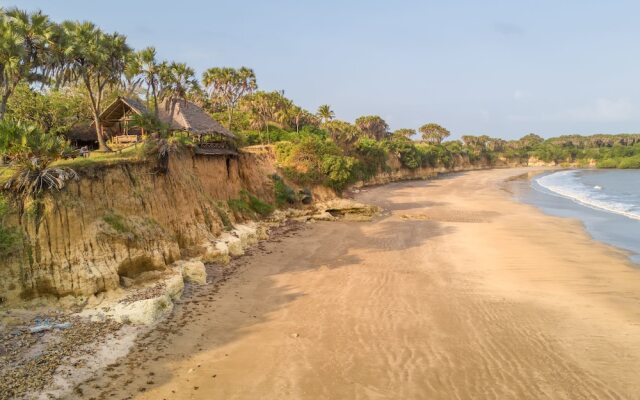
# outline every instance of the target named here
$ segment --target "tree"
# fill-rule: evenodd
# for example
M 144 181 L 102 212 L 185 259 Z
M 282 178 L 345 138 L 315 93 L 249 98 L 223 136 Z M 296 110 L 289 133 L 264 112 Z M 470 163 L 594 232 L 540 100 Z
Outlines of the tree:
M 0 119 L 4 118 L 8 101 L 18 84 L 24 80 L 30 82 L 39 81 L 44 82 L 50 69 L 48 63 L 53 60 L 49 57 L 49 50 L 54 41 L 56 31 L 55 25 L 50 22 L 49 18 L 40 11 L 30 13 L 14 8 L 3 13 L 0 9 Z
M 381 140 L 389 135 L 387 123 L 379 116 L 372 115 L 370 116 L 363 116 L 356 119 L 355 124 L 362 134 L 368 137 L 373 138 L 377 140 Z
M 324 105 L 319 106 L 317 113 L 318 117 L 320 118 L 323 123 L 327 123 L 329 121 L 333 120 L 335 116 L 335 114 L 328 104 L 324 104 Z
M 518 140 L 518 147 L 524 149 L 530 149 L 537 145 L 541 144 L 544 140 L 543 138 L 533 133 L 529 133 L 531 134 L 526 135 Z
M 349 145 L 355 142 L 358 138 L 359 134 L 359 130 L 353 125 L 347 122 L 338 120 L 334 120 L 323 123 L 321 127 L 328 132 L 333 141 L 338 144 Z
M 91 118 L 89 101 L 87 96 L 75 87 L 71 86 L 60 89 L 37 90 L 24 81 L 16 87 L 8 103 L 6 118 L 30 125 L 36 125 L 45 132 L 57 134 L 65 132 L 76 123 Z
M 406 128 L 402 128 L 393 132 L 393 136 L 400 138 L 409 139 L 416 134 L 416 130 L 414 129 Z
M 212 98 L 220 99 L 227 109 L 228 115 L 228 126 L 230 130 L 232 125 L 233 112 L 239 100 L 244 96 L 251 93 L 257 89 L 256 77 L 253 70 L 245 67 L 238 69 L 228 68 L 210 68 L 203 73 L 202 81 Z
M 422 125 L 419 129 L 422 135 L 423 140 L 429 143 L 434 144 L 440 144 L 446 137 L 450 136 L 450 132 L 443 127 L 435 123 L 427 123 L 429 124 Z
M 159 67 L 159 79 L 160 85 L 159 98 L 162 100 L 167 99 L 171 100 L 176 99 L 186 99 L 191 91 L 196 90 L 199 86 L 197 81 L 195 78 L 195 71 L 184 63 L 170 62 L 172 63 L 162 62 Z
M 269 123 L 272 122 L 282 121 L 286 114 L 286 110 L 293 104 L 289 99 L 285 98 L 281 92 L 274 91 L 270 92 L 258 91 L 250 95 L 244 97 L 243 102 L 243 108 L 251 114 L 250 117 L 253 126 L 258 129 L 266 128 L 267 143 L 270 143 L 269 130 Z
M 66 21 L 62 25 L 66 39 L 64 48 L 65 66 L 62 71 L 62 78 L 64 82 L 79 81 L 83 84 L 89 96 L 100 151 L 111 151 L 106 142 L 99 117 L 102 111 L 104 95 L 107 88 L 119 85 L 131 50 L 126 42 L 126 37 L 117 33 L 109 34 L 103 32 L 92 23 L 88 22 Z
M 146 85 L 146 94 L 147 106 L 149 109 L 151 104 L 150 100 L 153 100 L 153 107 L 155 116 L 158 117 L 158 90 L 160 75 L 160 65 L 156 59 L 156 49 L 153 47 L 148 47 L 137 52 L 130 67 L 137 74 L 141 75 Z

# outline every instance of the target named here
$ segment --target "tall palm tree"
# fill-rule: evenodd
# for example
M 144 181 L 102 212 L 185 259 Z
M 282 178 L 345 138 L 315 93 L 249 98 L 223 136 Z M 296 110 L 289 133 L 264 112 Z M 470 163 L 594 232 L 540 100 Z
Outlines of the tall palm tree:
M 149 106 L 150 94 L 153 101 L 154 111 L 157 118 L 158 114 L 158 93 L 160 66 L 156 59 L 156 49 L 153 47 L 147 47 L 136 54 L 137 65 L 139 73 L 142 75 L 147 87 L 147 106 Z
M 100 151 L 110 151 L 102 131 L 102 125 L 99 117 L 102 111 L 105 88 L 119 85 L 121 77 L 125 70 L 131 50 L 126 41 L 126 37 L 117 33 L 111 34 L 104 33 L 92 23 L 88 22 L 66 21 L 62 25 L 66 39 L 64 48 L 65 66 L 61 71 L 60 78 L 63 82 L 70 82 L 79 81 L 86 89 L 89 96 Z
M 317 115 L 321 118 L 322 122 L 326 122 L 325 123 L 334 119 L 335 115 L 334 110 L 333 112 L 328 104 L 325 104 L 318 107 Z
M 13 93 L 17 85 L 24 80 L 31 82 L 38 81 L 44 82 L 47 78 L 49 59 L 48 54 L 54 40 L 55 26 L 41 11 L 31 13 L 15 8 L 4 12 L 0 11 L 0 120 L 4 117 L 8 100 Z
M 186 99 L 189 93 L 198 88 L 198 83 L 195 77 L 195 73 L 193 69 L 189 67 L 184 63 L 170 62 L 172 63 L 162 62 L 159 67 L 159 75 L 161 86 L 159 96 L 161 100 L 167 99 L 171 100 L 176 99 Z
M 245 67 L 238 68 L 240 69 L 228 68 L 210 68 L 203 73 L 202 82 L 209 93 L 210 97 L 220 99 L 226 105 L 228 114 L 228 126 L 231 130 L 233 112 L 239 100 L 244 96 L 251 93 L 257 89 L 256 77 L 253 70 Z

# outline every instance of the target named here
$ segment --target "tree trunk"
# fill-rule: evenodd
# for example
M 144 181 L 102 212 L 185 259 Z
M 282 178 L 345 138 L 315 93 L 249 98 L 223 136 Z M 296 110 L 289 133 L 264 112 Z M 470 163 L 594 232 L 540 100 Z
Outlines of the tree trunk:
M 159 111 L 158 106 L 157 95 L 156 90 L 155 83 L 152 83 L 151 85 L 152 91 L 152 95 L 154 102 L 154 113 L 157 119 L 159 116 Z
M 232 125 L 232 119 L 233 109 L 229 104 L 228 107 L 228 129 L 231 130 L 232 128 L 231 123 Z
M 108 146 L 103 135 L 102 128 L 99 118 L 100 110 L 100 105 L 99 103 L 100 99 L 96 100 L 94 97 L 94 93 L 89 81 L 85 77 L 85 85 L 88 91 L 89 97 L 91 101 L 92 110 L 99 148 L 98 150 L 104 152 L 110 152 L 112 151 Z
M 2 99 L 0 103 L 0 120 L 3 120 L 6 112 L 7 103 L 8 101 L 9 95 L 6 94 L 2 96 Z

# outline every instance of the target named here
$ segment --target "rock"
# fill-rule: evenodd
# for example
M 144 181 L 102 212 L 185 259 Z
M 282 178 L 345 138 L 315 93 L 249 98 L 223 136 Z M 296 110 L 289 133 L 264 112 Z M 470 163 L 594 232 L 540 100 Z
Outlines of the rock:
M 158 270 L 153 270 L 151 271 L 146 271 L 139 274 L 134 280 L 136 284 L 137 284 L 150 281 L 158 280 L 163 274 L 163 272 Z M 122 277 L 120 278 L 124 278 L 126 277 Z
M 180 266 L 182 272 L 182 276 L 185 282 L 189 282 L 197 284 L 206 284 L 206 280 L 207 276 L 205 266 L 203 261 L 193 260 L 183 262 Z
M 123 303 L 119 303 L 114 306 L 106 314 L 116 321 L 121 323 L 125 323 L 129 322 L 134 324 L 145 325 L 149 325 L 159 320 L 171 312 L 173 308 L 173 303 L 169 295 L 165 293 L 156 297 L 132 302 L 127 304 Z
M 369 221 L 374 215 L 378 214 L 380 210 L 378 207 L 357 202 L 347 199 L 335 199 L 316 205 L 318 212 L 314 217 L 315 219 L 328 218 L 326 214 L 330 215 L 335 218 L 340 217 L 346 220 L 357 221 Z
M 131 287 L 135 285 L 135 280 L 124 276 L 120 276 L 119 278 L 120 284 L 122 287 L 127 288 Z
M 228 264 L 230 260 L 228 247 L 226 243 L 222 241 L 216 242 L 208 242 L 203 246 L 205 250 L 202 259 L 205 262 L 212 262 L 222 264 Z
M 180 274 L 175 274 L 170 277 L 164 281 L 167 295 L 174 301 L 181 297 L 184 289 L 184 279 L 181 272 Z
M 258 242 L 255 225 L 236 225 L 236 227 L 233 231 L 240 240 L 243 248 L 245 248 Z
M 225 243 L 228 249 L 228 255 L 235 257 L 240 256 L 244 254 L 244 250 L 241 239 L 235 236 L 228 233 L 224 233 L 221 237 L 221 241 Z
M 330 214 L 329 212 L 325 211 L 320 213 L 319 213 L 312 216 L 311 218 L 315 220 L 324 221 L 333 221 L 337 219 L 337 218 Z

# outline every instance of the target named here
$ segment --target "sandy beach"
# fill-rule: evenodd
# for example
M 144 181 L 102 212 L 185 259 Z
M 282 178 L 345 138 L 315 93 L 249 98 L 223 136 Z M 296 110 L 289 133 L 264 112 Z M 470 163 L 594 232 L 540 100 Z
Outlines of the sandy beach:
M 191 289 L 169 319 L 140 341 L 129 357 L 106 369 L 100 378 L 78 387 L 73 398 L 200 399 L 640 399 L 640 271 L 629 262 L 625 254 L 591 239 L 578 222 L 548 216 L 533 207 L 514 201 L 504 180 L 532 169 L 503 169 L 454 174 L 435 180 L 398 183 L 369 189 L 356 195 L 356 200 L 381 206 L 385 213 L 371 222 L 326 222 L 292 225 L 274 240 L 261 243 L 248 255 L 232 262 L 233 271 L 214 293 L 211 285 Z

